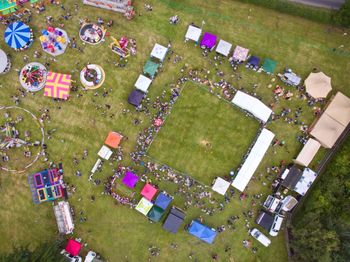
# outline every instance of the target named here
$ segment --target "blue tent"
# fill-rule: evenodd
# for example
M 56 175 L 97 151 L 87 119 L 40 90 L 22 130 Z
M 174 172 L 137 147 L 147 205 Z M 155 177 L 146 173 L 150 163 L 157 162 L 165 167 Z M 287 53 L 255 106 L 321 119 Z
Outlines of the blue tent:
M 255 56 L 251 56 L 248 60 L 247 63 L 252 66 L 256 67 L 259 66 L 260 60 L 261 59 Z
M 199 222 L 195 220 L 194 219 L 191 223 L 189 229 L 188 227 L 188 232 L 194 236 L 209 244 L 213 243 L 214 240 L 217 234 L 217 232 L 213 229 L 209 228 L 208 226 L 204 225 Z
M 171 203 L 172 199 L 171 197 L 162 192 L 157 196 L 155 203 L 156 206 L 160 207 L 164 210 L 166 210 L 170 203 Z
M 27 25 L 22 22 L 14 22 L 7 27 L 4 34 L 5 41 L 7 45 L 14 49 L 19 49 L 25 46 L 30 42 L 31 34 L 32 34 L 30 29 Z

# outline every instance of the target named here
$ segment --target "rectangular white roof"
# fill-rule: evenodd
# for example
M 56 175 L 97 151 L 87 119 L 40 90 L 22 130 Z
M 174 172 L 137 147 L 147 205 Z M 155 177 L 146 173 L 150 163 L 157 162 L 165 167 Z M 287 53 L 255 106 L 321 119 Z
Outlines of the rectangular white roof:
M 321 146 L 321 144 L 317 141 L 311 138 L 309 138 L 309 139 L 304 146 L 298 155 L 294 162 L 300 165 L 307 167 L 313 159 Z
M 316 179 L 317 175 L 314 171 L 308 168 L 305 168 L 301 177 L 297 183 L 294 189 L 294 191 L 298 193 L 303 196 L 304 196 L 311 186 L 315 179 Z
M 231 102 L 241 108 L 247 111 L 263 122 L 266 123 L 270 117 L 272 113 L 272 110 L 262 102 L 258 99 L 252 96 L 240 91 L 237 91 L 236 95 L 234 97 Z
M 222 195 L 226 195 L 225 194 L 228 189 L 231 183 L 225 180 L 220 177 L 217 177 L 215 181 L 213 187 L 212 185 L 212 190 Z
M 187 32 L 185 36 L 186 39 L 188 40 L 192 40 L 196 42 L 198 42 L 200 38 L 202 31 L 203 30 L 199 28 L 191 25 L 189 25 Z
M 100 157 L 106 160 L 110 160 L 109 159 L 111 156 L 113 152 L 106 146 L 104 144 L 99 151 L 98 154 Z
M 152 82 L 153 81 L 149 78 L 141 74 L 138 78 L 135 84 L 135 87 L 139 90 L 145 93 L 147 93 L 150 86 Z
M 152 48 L 151 57 L 153 57 L 158 59 L 162 62 L 164 60 L 168 50 L 168 48 L 156 43 L 153 49 Z
M 232 186 L 243 192 L 246 187 L 251 179 L 263 158 L 271 143 L 275 135 L 270 131 L 264 128 L 257 139 L 254 145 L 245 161 L 241 167 L 232 183 Z
M 216 52 L 225 56 L 228 56 L 231 50 L 232 46 L 232 44 L 223 40 L 220 40 L 216 48 Z

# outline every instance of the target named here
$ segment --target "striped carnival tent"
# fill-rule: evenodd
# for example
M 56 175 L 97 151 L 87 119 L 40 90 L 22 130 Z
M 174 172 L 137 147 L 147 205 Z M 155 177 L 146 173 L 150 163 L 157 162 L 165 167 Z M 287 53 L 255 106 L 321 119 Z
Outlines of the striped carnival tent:
M 32 31 L 29 26 L 25 24 L 22 22 L 14 22 L 7 27 L 4 34 L 4 39 L 7 45 L 16 50 L 29 48 L 28 47 L 32 44 L 33 39 L 33 35 Z
M 70 91 L 71 81 L 71 75 L 58 73 L 50 72 L 48 72 L 46 82 L 44 94 L 44 96 L 61 99 L 66 100 L 68 99 Z

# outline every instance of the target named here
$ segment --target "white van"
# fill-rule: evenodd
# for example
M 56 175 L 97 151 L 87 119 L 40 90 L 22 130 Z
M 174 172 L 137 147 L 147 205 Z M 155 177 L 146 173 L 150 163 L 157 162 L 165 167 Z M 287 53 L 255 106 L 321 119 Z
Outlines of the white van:
M 262 244 L 266 247 L 267 247 L 271 244 L 271 240 L 268 238 L 257 229 L 255 228 L 251 230 L 250 234 Z
M 281 228 L 284 217 L 281 215 L 277 214 L 276 216 L 275 214 L 274 220 L 269 233 L 272 236 L 277 236 L 280 229 Z

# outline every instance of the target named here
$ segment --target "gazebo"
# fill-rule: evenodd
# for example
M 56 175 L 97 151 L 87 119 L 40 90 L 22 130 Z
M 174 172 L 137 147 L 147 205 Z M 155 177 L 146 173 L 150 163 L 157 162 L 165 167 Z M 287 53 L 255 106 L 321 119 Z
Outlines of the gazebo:
M 206 48 L 212 51 L 216 44 L 217 38 L 217 36 L 213 34 L 206 32 L 205 32 L 202 39 L 200 44 L 201 48 Z
M 152 80 L 145 76 L 141 74 L 138 78 L 135 84 L 135 87 L 139 90 L 145 93 L 147 93 L 150 86 L 152 82 Z
M 74 257 L 79 255 L 79 253 L 82 247 L 82 244 L 79 242 L 75 240 L 71 239 L 70 238 L 65 249 L 65 251 L 69 254 Z
M 195 26 L 191 25 L 190 24 L 186 33 L 185 38 L 186 41 L 191 40 L 198 44 L 202 31 L 203 30 Z
M 218 44 L 216 48 L 216 51 L 217 53 L 222 55 L 226 57 L 228 56 L 231 50 L 232 46 L 232 44 L 221 39 Z
M 153 206 L 152 202 L 151 202 L 145 198 L 143 197 L 139 202 L 137 206 L 134 208 L 138 211 L 144 215 L 147 216 L 148 212 L 150 211 Z
M 273 74 L 277 66 L 277 62 L 273 60 L 267 58 L 266 60 L 265 58 L 263 65 L 262 64 L 262 68 L 266 73 L 270 74 Z
M 169 206 L 172 201 L 172 198 L 167 194 L 163 192 L 160 192 L 155 201 L 155 205 L 163 209 L 164 210 L 166 210 L 168 206 Z
M 320 72 L 318 73 L 310 73 L 310 75 L 306 78 L 304 83 L 306 88 L 306 92 L 311 96 L 315 98 L 325 98 L 332 89 L 331 82 L 331 78 L 323 73 L 324 72 Z
M 155 222 L 159 222 L 161 218 L 165 212 L 163 209 L 158 206 L 154 205 L 153 206 L 148 213 L 147 216 L 149 219 Z
M 122 183 L 125 185 L 130 188 L 134 188 L 135 187 L 137 183 L 139 178 L 138 177 L 138 176 L 134 174 L 134 173 L 130 171 L 126 171 L 126 173 L 123 179 L 122 178 Z
M 113 153 L 107 146 L 103 145 L 100 150 L 99 149 L 98 156 L 99 156 L 104 159 L 106 160 L 110 160 L 109 159 Z
M 156 63 L 150 60 L 148 60 L 144 66 L 143 68 L 143 72 L 144 74 L 149 76 L 153 79 L 157 73 L 159 65 L 159 64 Z
M 70 91 L 71 81 L 71 75 L 52 72 L 48 72 L 46 82 L 44 96 L 61 99 L 66 100 L 68 99 Z
M 154 196 L 157 192 L 158 190 L 152 185 L 148 183 L 143 187 L 143 188 L 141 192 L 141 195 L 145 197 L 147 199 L 151 201 Z
M 151 57 L 156 59 L 160 61 L 161 62 L 163 62 L 165 58 L 168 51 L 168 48 L 156 43 L 151 52 Z
M 248 58 L 246 67 L 249 68 L 254 69 L 252 70 L 257 70 L 259 67 L 260 62 L 260 58 L 256 56 L 252 56 Z

